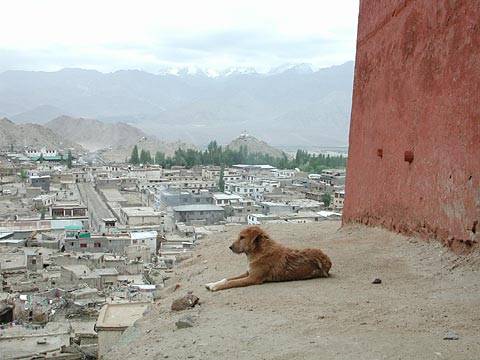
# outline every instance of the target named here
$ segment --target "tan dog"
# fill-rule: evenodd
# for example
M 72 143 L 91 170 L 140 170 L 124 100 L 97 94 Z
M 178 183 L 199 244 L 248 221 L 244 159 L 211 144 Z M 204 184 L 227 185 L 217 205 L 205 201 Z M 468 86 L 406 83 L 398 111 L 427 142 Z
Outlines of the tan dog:
M 248 271 L 241 275 L 221 280 L 217 282 L 206 284 L 208 290 L 215 291 L 238 287 L 261 284 L 265 282 L 271 282 L 297 280 L 309 279 L 319 277 L 328 277 L 328 273 L 331 267 L 331 262 L 328 256 L 318 249 L 293 249 L 285 247 L 275 242 L 264 230 L 257 226 L 252 226 L 241 231 L 237 240 L 229 247 L 236 254 L 246 253 L 249 262 Z

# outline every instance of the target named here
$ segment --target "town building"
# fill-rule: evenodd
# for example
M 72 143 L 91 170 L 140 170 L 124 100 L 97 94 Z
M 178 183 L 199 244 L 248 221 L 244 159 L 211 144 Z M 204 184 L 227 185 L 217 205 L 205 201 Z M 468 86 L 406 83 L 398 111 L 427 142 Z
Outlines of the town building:
M 101 359 L 108 351 L 112 347 L 119 341 L 121 336 L 126 329 L 134 324 L 143 314 L 149 305 L 151 303 L 145 302 L 136 302 L 138 303 L 107 304 L 102 308 L 95 326 L 95 328 L 98 334 L 98 358 Z
M 338 191 L 334 192 L 333 197 L 333 208 L 336 209 L 343 209 L 344 204 L 345 192 L 345 191 L 341 190 L 343 191 Z
M 53 206 L 52 204 L 50 214 L 54 219 L 67 218 L 71 218 L 88 219 L 87 207 L 82 205 L 79 200 L 73 200 L 69 201 L 57 201 Z
M 164 220 L 165 213 L 154 209 L 153 207 L 122 207 L 120 210 L 120 216 L 122 223 L 129 225 L 143 225 L 152 224 L 154 225 L 163 224 Z
M 175 222 L 180 222 L 184 223 L 188 225 L 195 223 L 196 224 L 204 224 L 208 225 L 215 224 L 221 222 L 225 220 L 225 213 L 223 208 L 215 205 L 210 205 L 207 204 L 203 205 L 188 205 L 178 206 L 173 208 L 173 214 Z
M 34 175 L 30 176 L 30 183 L 31 187 L 33 187 L 40 188 L 46 192 L 48 192 L 50 188 L 50 185 L 51 179 L 49 175 L 37 176 L 39 175 Z
M 164 188 L 158 191 L 154 198 L 156 208 L 165 209 L 173 207 L 182 205 L 203 204 L 213 204 L 213 198 L 212 194 L 207 190 L 201 190 L 197 193 L 193 193 L 189 191 L 181 189 L 177 187 L 172 186 L 170 187 Z
M 341 170 L 337 169 L 328 169 L 322 171 L 320 175 L 320 181 L 330 185 L 340 185 L 345 186 L 346 173 L 344 169 Z
M 55 204 L 57 198 L 57 194 L 53 194 L 44 194 L 37 196 L 33 198 L 33 209 L 44 209 L 49 208 Z

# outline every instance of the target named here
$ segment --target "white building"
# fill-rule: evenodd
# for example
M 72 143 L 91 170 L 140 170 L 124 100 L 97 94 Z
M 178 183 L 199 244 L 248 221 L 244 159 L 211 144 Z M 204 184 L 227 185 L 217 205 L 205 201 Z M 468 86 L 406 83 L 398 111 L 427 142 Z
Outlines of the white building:
M 35 209 L 39 209 L 48 208 L 55 204 L 57 199 L 57 195 L 56 193 L 54 194 L 48 194 L 40 195 L 36 197 L 33 198 L 33 208 Z
M 57 150 L 52 150 L 44 148 L 39 149 L 41 150 L 33 149 L 27 149 L 25 152 L 27 156 L 27 157 L 32 158 L 40 157 L 42 154 L 45 158 L 45 156 L 57 156 L 58 154 Z
M 132 245 L 145 245 L 149 247 L 151 255 L 152 254 L 156 254 L 157 252 L 157 235 L 158 235 L 157 231 L 146 231 L 142 232 L 131 232 L 130 234 L 132 242 Z M 148 260 L 144 259 L 142 260 L 146 261 Z
M 238 195 L 233 194 L 221 193 L 213 193 L 213 197 L 214 203 L 212 204 L 219 206 L 224 206 L 238 204 L 242 199 L 242 197 Z
M 241 183 L 236 183 L 232 182 L 234 183 L 225 183 L 225 190 L 227 190 L 235 193 L 241 196 L 246 196 L 244 195 L 252 196 L 256 193 L 262 193 L 266 191 L 266 190 L 265 186 L 260 185 L 256 184 L 246 183 L 245 182 Z

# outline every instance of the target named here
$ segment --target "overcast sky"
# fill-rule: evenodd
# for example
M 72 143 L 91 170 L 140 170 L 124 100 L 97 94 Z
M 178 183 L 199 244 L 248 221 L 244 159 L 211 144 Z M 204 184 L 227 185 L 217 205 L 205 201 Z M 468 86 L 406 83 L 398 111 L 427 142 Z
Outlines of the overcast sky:
M 354 60 L 358 10 L 358 0 L 297 0 L 293 1 L 247 0 L 234 1 L 224 0 L 181 0 L 157 1 L 91 0 L 74 1 L 60 0 L 16 0 L 0 2 L 0 72 L 8 70 L 35 70 L 54 71 L 68 67 L 91 69 L 108 72 L 124 69 L 138 69 L 156 73 L 165 69 L 197 66 L 221 72 L 230 67 L 253 67 L 262 73 L 284 64 L 311 63 L 317 67 L 326 67 Z

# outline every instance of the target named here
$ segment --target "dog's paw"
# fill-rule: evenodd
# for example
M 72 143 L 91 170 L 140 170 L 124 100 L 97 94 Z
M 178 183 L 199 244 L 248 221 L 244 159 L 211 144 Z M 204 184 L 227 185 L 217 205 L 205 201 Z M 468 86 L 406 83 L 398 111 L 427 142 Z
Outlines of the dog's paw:
M 215 291 L 214 288 L 215 283 L 207 283 L 209 284 L 205 284 L 205 288 L 210 291 Z
M 205 286 L 206 288 L 207 289 L 213 292 L 217 291 L 218 290 L 218 286 L 223 284 L 227 282 L 227 279 L 222 279 L 222 280 L 215 282 L 206 284 Z

